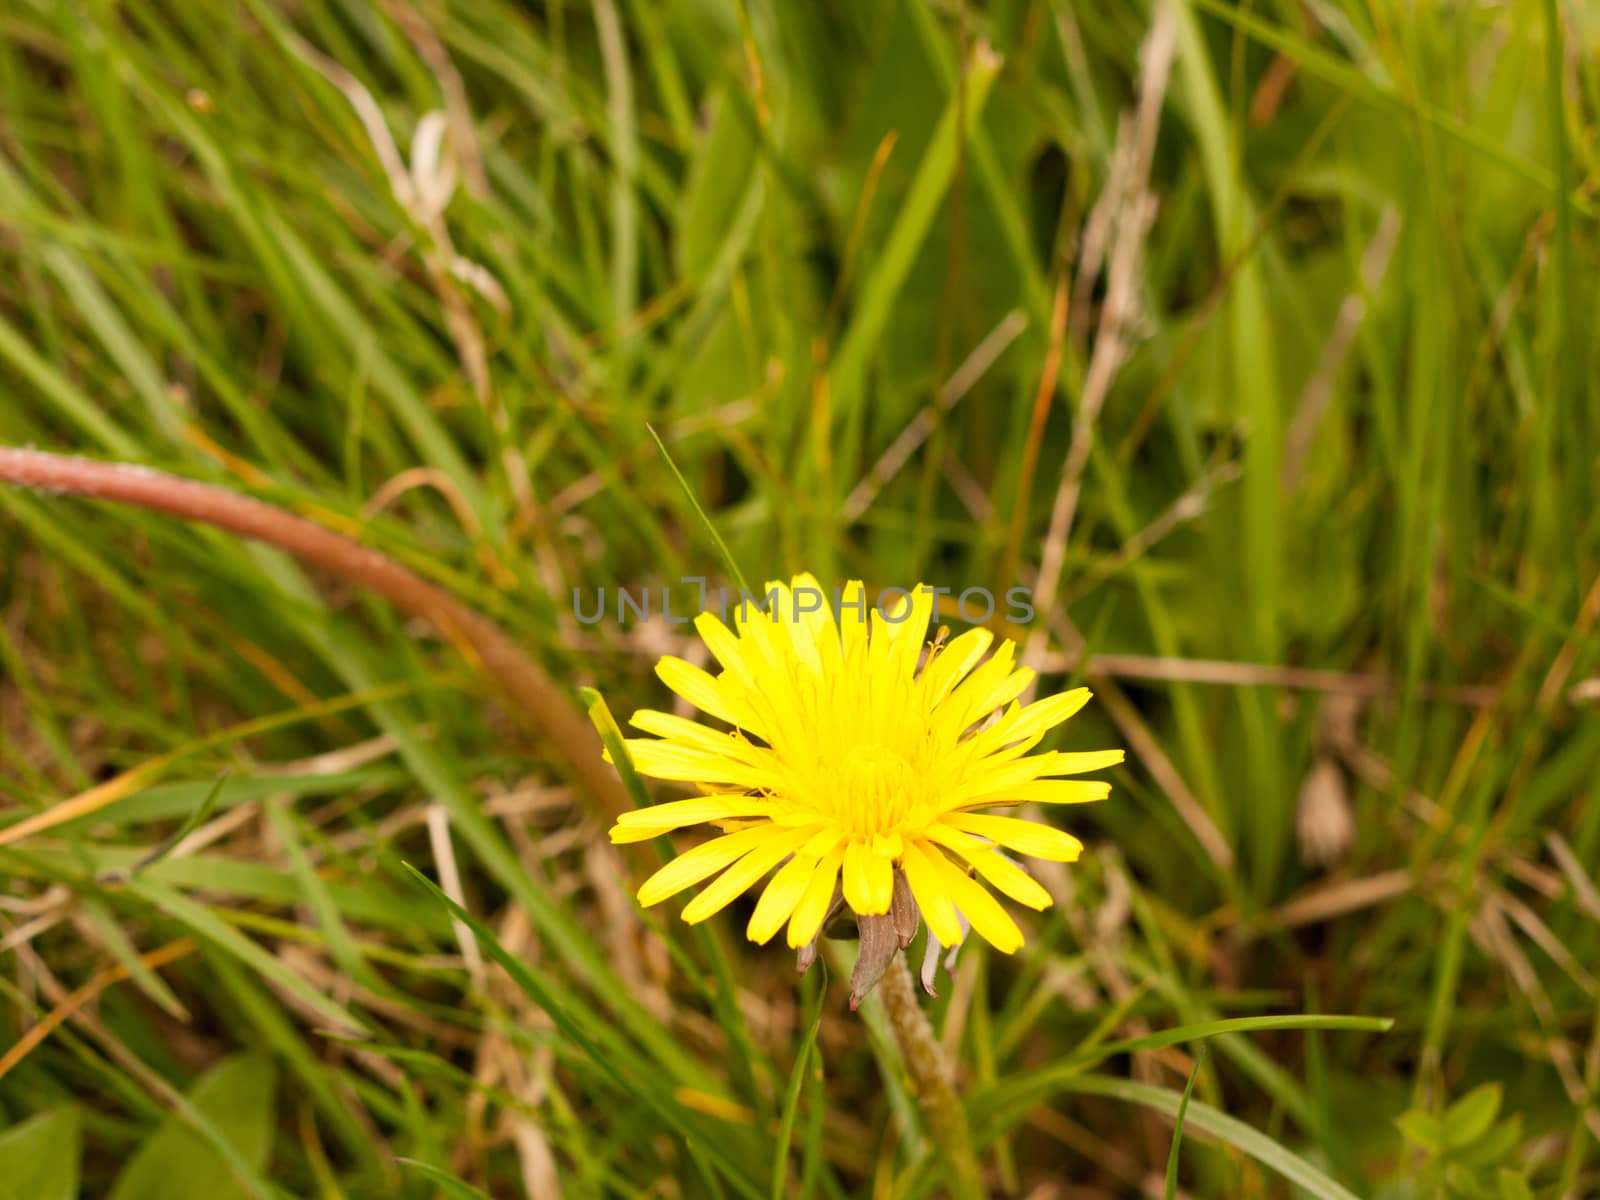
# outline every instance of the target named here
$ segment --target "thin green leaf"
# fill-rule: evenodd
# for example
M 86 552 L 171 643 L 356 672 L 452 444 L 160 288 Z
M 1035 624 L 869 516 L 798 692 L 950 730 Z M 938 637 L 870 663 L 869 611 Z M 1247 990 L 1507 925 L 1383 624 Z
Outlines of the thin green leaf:
M 1186 1123 L 1234 1147 L 1303 1189 L 1317 1200 L 1361 1200 L 1356 1195 L 1275 1140 L 1244 1123 L 1202 1102 L 1191 1102 L 1186 1109 Z M 1176 1092 L 1127 1080 L 1091 1075 L 1065 1081 L 1061 1090 L 1081 1094 L 1098 1095 L 1134 1103 L 1176 1117 L 1183 1103 L 1183 1096 Z
M 665 1079 L 651 1078 L 647 1065 L 636 1055 L 614 1045 L 603 1048 L 600 1042 L 610 1040 L 601 1027 L 587 1027 L 557 997 L 551 989 L 518 957 L 509 952 L 492 932 L 413 866 L 404 863 L 406 869 L 425 890 L 472 930 L 492 959 L 508 972 L 525 995 L 550 1016 L 559 1029 L 627 1094 L 642 1101 L 685 1138 L 695 1142 L 708 1161 L 716 1166 L 741 1194 L 753 1197 L 761 1195 L 758 1188 L 717 1147 L 697 1137 L 696 1131 L 686 1123 Z M 632 1077 L 617 1064 L 627 1061 L 632 1069 Z M 707 1079 L 705 1089 L 711 1091 L 715 1086 Z
M 740 588 L 743 595 L 753 595 L 748 583 L 728 547 L 695 496 L 692 488 L 676 464 L 662 439 L 652 425 L 646 423 L 646 428 L 688 501 L 712 540 L 734 580 Z
M 650 807 L 652 801 L 644 784 L 633 765 L 624 743 L 623 734 L 602 695 L 595 688 L 581 687 L 579 691 L 589 717 L 601 739 L 624 786 L 638 808 Z
M 266 979 L 289 992 L 335 1026 L 344 1029 L 364 1032 L 368 1029 L 364 1022 L 281 962 L 276 957 L 223 921 L 206 906 L 198 903 L 172 889 L 147 878 L 135 878 L 128 884 L 128 891 L 196 934 L 206 942 L 235 957 Z
M 397 1155 L 396 1162 L 426 1177 L 443 1189 L 445 1193 L 456 1200 L 490 1200 L 487 1194 L 437 1167 L 417 1159 Z
M 192 810 L 176 831 L 127 870 L 120 880 L 116 871 L 108 875 L 105 882 L 118 882 L 136 875 L 163 859 L 195 829 L 209 819 L 231 774 L 229 770 L 224 770 L 215 780 L 199 805 Z
M 1386 1032 L 1394 1023 L 1388 1018 L 1307 1015 L 1301 1014 L 1226 1019 L 1167 1029 L 1136 1038 L 1104 1043 L 1075 1054 L 1030 1075 L 1003 1080 L 979 1092 L 971 1101 L 975 1114 L 989 1115 L 1002 1106 L 1008 1111 L 1023 1111 L 1072 1079 L 1113 1055 L 1154 1049 L 1223 1035 L 1274 1030 L 1334 1030 L 1361 1032 Z
M 784 1200 L 788 1181 L 789 1154 L 801 1093 L 813 1056 L 817 1054 L 820 1070 L 820 1056 L 816 1050 L 816 1041 L 822 1017 L 822 1000 L 826 993 L 826 967 L 824 963 L 822 985 L 816 992 L 812 1019 L 797 1049 L 794 1066 L 786 1088 L 777 1144 L 773 1161 L 772 1200 Z
M 1177 1191 L 1182 1135 L 1192 1094 L 1206 1059 L 1208 1048 L 1202 1044 L 1182 1095 L 1177 1111 L 1167 1166 L 1164 1193 L 1165 1200 L 1174 1200 Z

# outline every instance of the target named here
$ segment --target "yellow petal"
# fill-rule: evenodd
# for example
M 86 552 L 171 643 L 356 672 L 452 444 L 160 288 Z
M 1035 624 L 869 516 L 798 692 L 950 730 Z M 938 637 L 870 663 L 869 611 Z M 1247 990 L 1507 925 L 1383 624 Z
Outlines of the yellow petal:
M 1029 856 L 1052 861 L 1073 862 L 1079 858 L 1084 845 L 1078 839 L 1062 831 L 1040 823 L 1008 817 L 964 812 L 958 812 L 945 815 L 943 822 L 955 828 L 980 836 Z
M 1121 749 L 1112 749 L 1099 751 L 1066 753 L 1056 753 L 1054 763 L 1048 774 L 1053 775 L 1069 775 L 1089 772 L 1120 764 L 1125 760 L 1125 751 Z
M 752 885 L 792 852 L 803 836 L 790 831 L 783 831 L 778 835 L 757 846 L 727 869 L 685 906 L 682 914 L 684 921 L 691 924 L 698 923 L 719 911 L 734 899 L 749 889 Z
M 639 889 L 638 898 L 642 906 L 649 907 L 695 884 L 732 863 L 757 846 L 791 832 L 764 822 L 759 826 L 725 835 L 695 847 L 673 859 L 654 873 Z
M 822 668 L 816 641 L 818 612 L 809 611 L 800 613 L 801 595 L 784 583 L 773 581 L 765 584 L 767 593 L 774 601 L 770 617 L 777 626 L 781 643 L 789 658 L 814 675 L 819 674 Z M 821 590 L 814 587 L 804 594 L 804 603 L 808 605 L 816 603 Z M 795 584 L 802 588 L 807 587 L 797 579 Z
M 897 595 L 876 610 L 872 619 L 875 637 L 887 638 L 889 665 L 897 676 L 909 678 L 915 670 L 926 636 L 933 609 L 934 592 L 928 586 L 920 583 L 906 595 Z
M 786 637 L 779 628 L 783 597 L 769 593 L 761 599 L 768 607 L 764 609 L 753 603 L 742 603 L 734 610 L 734 627 L 744 659 L 752 674 L 758 680 L 770 674 L 786 674 Z
M 801 573 L 792 579 L 791 594 L 796 597 L 804 597 L 803 602 L 796 607 L 800 610 L 800 621 L 807 629 L 814 644 L 820 644 L 827 631 L 833 624 L 832 610 L 827 593 L 811 573 Z
M 754 686 L 751 673 L 738 639 L 716 615 L 709 613 L 702 613 L 694 619 L 695 628 L 714 657 L 731 676 L 747 687 Z
M 893 888 L 893 871 L 889 859 L 875 853 L 865 841 L 851 841 L 846 849 L 843 866 L 843 882 L 844 898 L 854 912 L 863 915 L 880 915 L 889 911 Z
M 1007 761 L 981 760 L 968 768 L 966 780 L 945 794 L 942 802 L 949 807 L 978 803 L 982 797 L 992 796 L 1008 798 L 1026 785 L 1045 777 L 1077 773 L 1102 767 L 1121 760 L 1122 751 L 1105 751 L 1080 754 L 1045 753 Z
M 922 916 L 934 937 L 944 946 L 958 945 L 962 939 L 962 932 L 953 902 L 943 880 L 929 856 L 940 852 L 929 845 L 925 851 L 923 843 L 908 842 L 904 850 L 902 868 Z
M 996 727 L 990 727 L 960 743 L 957 752 L 965 773 L 998 768 L 1002 764 L 1013 762 L 1031 754 L 1045 735 L 1044 730 L 1018 740 L 1012 740 Z
M 837 618 L 844 657 L 848 663 L 854 655 L 865 653 L 871 606 L 866 597 L 863 583 L 859 580 L 852 580 L 847 583 L 840 593 L 840 603 Z
M 1014 675 L 1014 644 L 1008 640 L 1002 643 L 998 650 L 964 679 L 934 711 L 934 723 L 941 737 L 953 739 L 997 706 L 993 704 L 984 709 L 975 702 L 984 697 L 995 695 L 1000 687 Z
M 929 853 L 941 878 L 962 913 L 977 932 L 1003 953 L 1012 954 L 1024 944 L 1023 935 L 1015 922 L 990 893 L 936 849 L 931 849 Z
M 839 629 L 835 620 L 829 594 L 810 573 L 802 573 L 794 578 L 792 588 L 793 593 L 807 592 L 808 604 L 817 596 L 822 597 L 820 610 L 803 612 L 802 620 L 808 627 L 818 652 L 819 668 L 823 679 L 833 678 L 843 665 Z
M 1020 738 L 1055 727 L 1078 713 L 1093 696 L 1089 688 L 1080 687 L 1070 691 L 1045 698 L 1027 706 L 1020 710 L 1013 734 L 1013 738 Z
M 984 760 L 968 767 L 966 779 L 956 787 L 947 791 L 941 799 L 942 805 L 948 809 L 977 804 L 982 796 L 1007 797 L 1026 784 L 1033 782 L 1049 770 L 1051 755 L 1033 755 L 1021 759 L 996 762 Z
M 1006 857 L 991 843 L 940 823 L 928 828 L 927 835 L 930 840 L 953 851 L 975 867 L 982 877 L 1004 895 L 1031 908 L 1042 911 L 1053 903 L 1050 893 L 1018 865 Z
M 843 854 L 842 850 L 837 848 L 825 855 L 812 873 L 804 891 L 794 910 L 788 925 L 787 941 L 790 948 L 797 949 L 809 942 L 815 937 L 831 904 Z
M 655 778 L 715 785 L 732 784 L 751 789 L 775 789 L 783 785 L 771 770 L 759 769 L 725 754 L 720 754 L 654 739 L 627 739 L 626 744 L 638 773 Z
M 731 756 L 754 766 L 768 754 L 765 750 L 734 734 L 722 732 L 672 714 L 643 708 L 632 715 L 629 722 L 632 727 L 687 746 L 714 754 Z
M 942 702 L 984 656 L 993 641 L 993 635 L 989 630 L 979 627 L 960 635 L 947 644 L 933 659 L 923 671 L 924 685 L 927 690 L 927 704 L 930 709 Z
M 1035 803 L 1065 805 L 1096 802 L 1105 799 L 1111 791 L 1111 784 L 1105 781 L 1091 780 L 1052 780 L 1035 780 L 1024 785 L 1004 801 L 993 801 L 989 803 Z
M 760 945 L 768 942 L 791 916 L 805 893 L 819 865 L 819 859 L 798 854 L 781 867 L 763 891 L 747 927 L 747 937 Z
M 976 691 L 969 700 L 971 714 L 974 720 L 979 719 L 1009 703 L 1021 695 L 1034 680 L 1036 674 L 1031 668 L 1021 667 L 994 683 L 987 691 Z
M 1076 714 L 1090 699 L 1091 694 L 1088 688 L 1078 688 L 1069 692 L 1049 697 L 1022 708 L 1013 705 L 1005 717 L 972 739 L 971 753 L 982 755 L 1030 738 L 1037 740 L 1042 734 Z
M 1090 780 L 1035 780 L 1000 791 L 966 798 L 950 807 L 955 808 L 989 807 L 1033 803 L 1065 805 L 1096 802 L 1104 799 L 1110 794 L 1111 786 L 1110 782 Z
M 843 838 L 836 827 L 825 827 L 817 832 L 809 841 L 802 846 L 799 852 L 802 856 L 825 858 L 837 849 L 842 859 L 843 849 Z
M 716 678 L 701 668 L 675 656 L 665 656 L 656 665 L 656 674 L 670 690 L 686 700 L 699 710 L 733 725 L 759 732 L 752 722 L 753 713 L 731 702 Z
M 610 832 L 611 841 L 618 844 L 645 841 L 680 827 L 732 817 L 764 816 L 772 809 L 771 802 L 762 797 L 743 794 L 719 794 L 663 803 L 621 814 Z

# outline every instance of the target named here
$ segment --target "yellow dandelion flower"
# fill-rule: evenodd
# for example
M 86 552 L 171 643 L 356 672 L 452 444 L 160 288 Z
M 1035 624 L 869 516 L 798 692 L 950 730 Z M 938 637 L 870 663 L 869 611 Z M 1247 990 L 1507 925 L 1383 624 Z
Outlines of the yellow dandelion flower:
M 741 605 L 731 629 L 713 613 L 702 613 L 694 625 L 721 669 L 714 675 L 674 656 L 661 659 L 656 672 L 671 690 L 728 727 L 725 731 L 656 710 L 637 711 L 630 724 L 650 736 L 625 741 L 638 772 L 661 780 L 693 782 L 706 794 L 624 813 L 609 834 L 615 843 L 641 841 L 690 825 L 712 822 L 725 832 L 673 859 L 642 884 L 639 901 L 648 907 L 710 879 L 682 913 L 688 922 L 705 920 L 772 873 L 747 924 L 750 940 L 764 944 L 786 925 L 788 946 L 801 950 L 802 970 L 814 957 L 817 934 L 841 903 L 857 915 L 866 965 L 855 988 L 857 1000 L 916 932 L 918 915 L 930 926 L 930 956 L 961 941 L 968 925 L 1003 953 L 1020 948 L 1022 932 L 988 888 L 1036 910 L 1049 906 L 1050 894 L 1002 850 L 1040 859 L 1074 862 L 1083 848 L 1080 840 L 1050 825 L 980 811 L 1025 803 L 1072 804 L 1104 799 L 1109 783 L 1062 778 L 1121 763 L 1123 751 L 1031 753 L 1048 731 L 1081 710 L 1091 694 L 1082 688 L 1022 706 L 1017 700 L 1035 674 L 1017 665 L 1010 640 L 990 654 L 993 636 L 978 627 L 943 645 L 925 646 L 934 593 L 923 585 L 880 609 L 869 605 L 859 580 L 841 591 L 837 618 L 814 578 L 800 574 L 789 584 L 769 583 L 767 610 Z

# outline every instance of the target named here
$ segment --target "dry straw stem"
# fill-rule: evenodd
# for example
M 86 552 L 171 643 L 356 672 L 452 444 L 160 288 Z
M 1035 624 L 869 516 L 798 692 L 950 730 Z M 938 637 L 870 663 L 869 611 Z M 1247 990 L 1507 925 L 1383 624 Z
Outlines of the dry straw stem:
M 1159 6 L 1141 53 L 1142 83 L 1136 112 L 1121 122 L 1109 179 L 1085 231 L 1078 281 L 1073 299 L 1085 295 L 1103 260 L 1106 268 L 1106 296 L 1087 370 L 1070 443 L 1053 507 L 1034 594 L 1038 610 L 1049 613 L 1055 605 L 1068 541 L 1099 414 L 1117 374 L 1130 351 L 1133 328 L 1139 317 L 1139 268 L 1146 235 L 1155 213 L 1156 202 L 1148 187 L 1148 178 L 1175 47 L 1176 21 L 1172 5 Z M 1022 661 L 1033 667 L 1045 652 L 1046 633 L 1041 627 L 1029 637 Z
M 603 761 L 598 737 L 561 690 L 497 625 L 380 552 L 265 502 L 140 466 L 107 463 L 25 449 L 0 447 L 0 480 L 59 493 L 113 501 L 208 524 L 271 545 L 374 592 L 408 614 L 424 618 L 500 686 L 529 725 L 547 739 L 608 820 L 633 807 L 616 776 Z
M 132 976 L 129 967 L 120 964 L 101 969 L 86 983 L 71 993 L 61 989 L 55 996 L 56 1006 L 28 1029 L 0 1058 L 0 1078 L 4 1077 L 36 1047 L 67 1020 L 78 1013 L 108 987 Z M 139 961 L 146 967 L 152 969 L 163 966 L 194 951 L 199 944 L 192 938 L 184 937 L 141 956 Z
M 1404 690 L 1400 679 L 1376 672 L 1350 672 L 1222 660 L 1093 653 L 1085 666 L 1083 649 L 1079 645 L 1062 652 L 1041 654 L 1036 667 L 1043 674 L 1069 673 L 1080 670 L 1093 676 L 1238 687 L 1271 687 L 1357 697 L 1398 698 Z M 1424 681 L 1411 688 L 1417 697 L 1479 709 L 1490 708 L 1498 704 L 1502 689 L 1490 684 L 1458 684 Z
M 1361 259 L 1360 272 L 1361 289 L 1345 296 L 1338 311 L 1333 328 L 1324 345 L 1316 370 L 1305 386 L 1285 443 L 1280 487 L 1286 494 L 1294 491 L 1299 483 L 1320 423 L 1333 398 L 1336 381 L 1368 312 L 1368 297 L 1375 294 L 1385 275 L 1399 239 L 1401 220 L 1398 210 L 1391 206 L 1384 210 L 1378 228 Z

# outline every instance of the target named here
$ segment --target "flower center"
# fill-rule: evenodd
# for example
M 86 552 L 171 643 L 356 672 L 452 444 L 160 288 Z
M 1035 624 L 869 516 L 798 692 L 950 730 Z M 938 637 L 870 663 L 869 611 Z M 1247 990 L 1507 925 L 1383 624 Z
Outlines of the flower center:
M 841 794 L 836 801 L 840 822 L 849 833 L 860 836 L 898 832 L 919 793 L 917 778 L 910 765 L 898 754 L 879 745 L 852 746 L 843 753 Z

